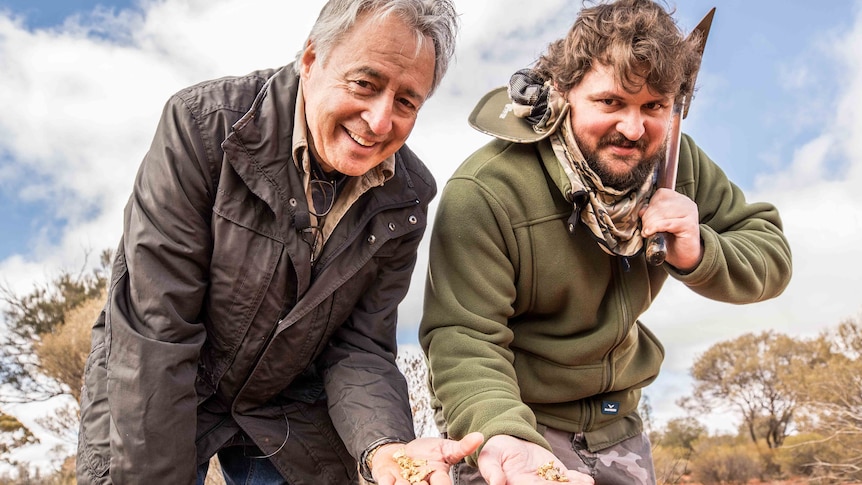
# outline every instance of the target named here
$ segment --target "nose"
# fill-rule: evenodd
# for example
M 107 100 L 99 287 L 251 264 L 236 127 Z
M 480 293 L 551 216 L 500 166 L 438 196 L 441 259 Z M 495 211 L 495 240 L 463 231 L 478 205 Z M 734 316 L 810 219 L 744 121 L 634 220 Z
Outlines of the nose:
M 627 110 L 617 124 L 616 128 L 618 132 L 625 136 L 628 140 L 635 141 L 639 140 L 643 135 L 645 131 L 645 121 L 641 111 L 634 109 Z
M 384 135 L 390 132 L 392 128 L 392 114 L 394 99 L 384 96 L 378 96 L 373 99 L 362 113 L 361 117 L 368 125 L 371 131 L 377 135 Z

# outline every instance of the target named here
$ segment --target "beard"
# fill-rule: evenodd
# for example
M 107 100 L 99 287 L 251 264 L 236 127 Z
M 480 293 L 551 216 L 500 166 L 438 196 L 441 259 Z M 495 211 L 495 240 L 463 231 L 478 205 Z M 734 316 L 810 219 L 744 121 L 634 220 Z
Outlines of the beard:
M 600 138 L 595 147 L 590 147 L 578 134 L 574 134 L 575 140 L 585 158 L 586 163 L 601 180 L 604 185 L 622 192 L 641 187 L 654 172 L 657 165 L 665 160 L 666 142 L 661 145 L 654 155 L 646 157 L 646 150 L 648 143 L 643 139 L 632 141 L 615 131 Z M 618 173 L 611 170 L 608 161 L 602 159 L 599 155 L 599 150 L 609 146 L 618 146 L 628 148 L 637 148 L 642 155 L 641 159 L 633 168 L 626 172 Z

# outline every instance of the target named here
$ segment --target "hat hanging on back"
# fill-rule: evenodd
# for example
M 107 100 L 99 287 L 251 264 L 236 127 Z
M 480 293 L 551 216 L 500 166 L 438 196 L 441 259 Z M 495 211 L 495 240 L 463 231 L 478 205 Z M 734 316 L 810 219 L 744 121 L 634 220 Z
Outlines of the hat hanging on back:
M 531 69 L 521 69 L 511 77 L 508 87 L 497 88 L 488 93 L 481 99 L 468 118 L 469 124 L 479 131 L 498 138 L 518 143 L 531 143 L 544 139 L 556 130 L 568 111 L 568 104 L 563 96 L 549 83 L 540 78 Z

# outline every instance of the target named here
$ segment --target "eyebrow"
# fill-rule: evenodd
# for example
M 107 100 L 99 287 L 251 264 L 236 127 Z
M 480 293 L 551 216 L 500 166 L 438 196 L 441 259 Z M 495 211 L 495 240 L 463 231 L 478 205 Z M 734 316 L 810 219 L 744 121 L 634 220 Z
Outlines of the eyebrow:
M 619 92 L 606 90 L 589 95 L 590 98 L 594 100 L 611 99 L 618 100 L 622 100 L 626 97 L 623 95 L 617 93 Z M 651 103 L 657 102 L 664 103 L 671 99 L 671 96 L 654 96 L 646 102 Z
M 348 75 L 357 74 L 363 74 L 380 81 L 385 81 L 388 79 L 382 73 L 370 67 L 363 66 L 348 72 Z M 412 98 L 421 104 L 425 102 L 425 97 L 412 89 L 407 88 L 405 91 L 407 96 Z
M 602 92 L 593 93 L 589 95 L 590 98 L 595 99 L 621 99 L 624 97 L 614 91 L 600 91 Z

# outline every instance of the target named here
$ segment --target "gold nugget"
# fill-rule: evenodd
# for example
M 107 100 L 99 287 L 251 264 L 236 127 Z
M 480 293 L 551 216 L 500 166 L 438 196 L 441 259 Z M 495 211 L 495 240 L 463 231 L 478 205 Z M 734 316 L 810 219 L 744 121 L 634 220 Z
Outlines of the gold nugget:
M 560 482 L 568 482 L 569 480 L 567 476 L 561 472 L 559 468 L 554 466 L 554 461 L 549 461 L 549 462 L 541 466 L 537 469 L 537 474 L 541 477 L 546 480 Z
M 400 468 L 400 473 L 403 478 L 411 483 L 420 483 L 432 473 L 433 469 L 427 465 L 427 460 L 421 459 L 415 459 L 407 456 L 403 447 L 394 453 L 393 457 Z

